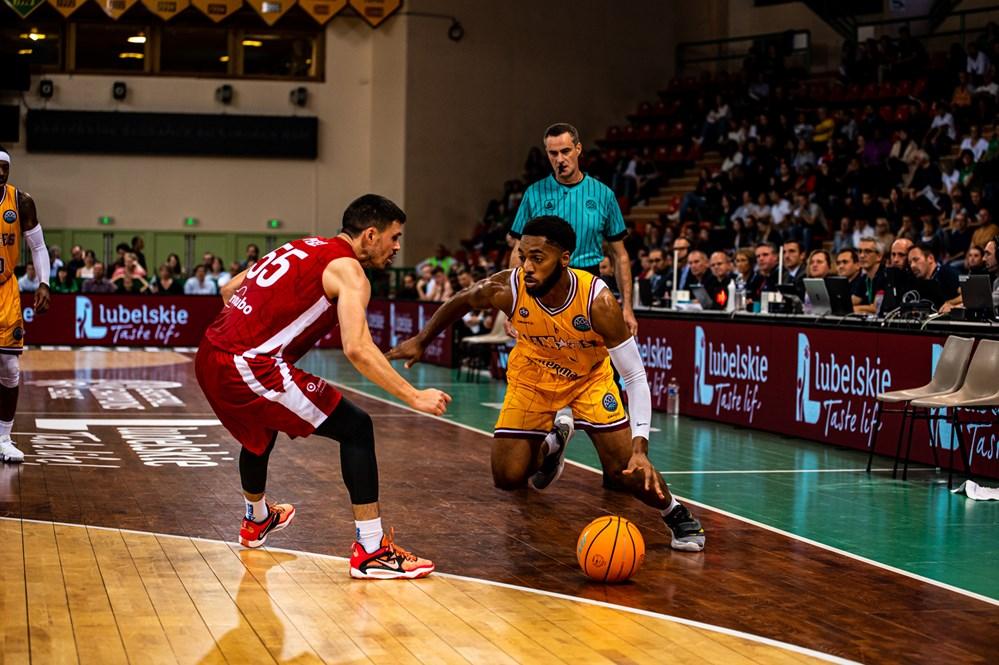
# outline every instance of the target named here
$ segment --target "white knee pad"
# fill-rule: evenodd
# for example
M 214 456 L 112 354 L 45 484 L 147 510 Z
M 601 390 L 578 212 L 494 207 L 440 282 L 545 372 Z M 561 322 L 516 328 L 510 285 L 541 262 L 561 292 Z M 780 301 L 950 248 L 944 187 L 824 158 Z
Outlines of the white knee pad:
M 14 354 L 0 353 L 0 385 L 7 388 L 18 388 L 20 377 L 19 362 L 19 356 Z

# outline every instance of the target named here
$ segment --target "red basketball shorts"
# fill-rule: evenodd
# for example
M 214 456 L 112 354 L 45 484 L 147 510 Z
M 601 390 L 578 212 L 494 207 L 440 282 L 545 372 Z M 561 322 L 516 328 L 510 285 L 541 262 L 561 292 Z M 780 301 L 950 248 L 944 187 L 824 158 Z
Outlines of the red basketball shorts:
M 301 370 L 279 359 L 262 356 L 249 358 L 220 350 L 204 340 L 199 348 L 195 362 L 197 380 L 213 410 L 222 424 L 243 447 L 258 455 L 265 451 L 278 431 L 293 437 L 308 436 L 334 411 L 343 395 L 324 380 Z

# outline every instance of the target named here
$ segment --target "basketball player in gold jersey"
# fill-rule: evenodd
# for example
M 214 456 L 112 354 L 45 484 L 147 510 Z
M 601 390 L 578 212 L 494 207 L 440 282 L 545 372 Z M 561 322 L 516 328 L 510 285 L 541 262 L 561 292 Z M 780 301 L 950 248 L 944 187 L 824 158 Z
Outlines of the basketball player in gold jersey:
M 491 461 L 494 484 L 501 489 L 512 490 L 530 484 L 542 491 L 562 474 L 566 447 L 562 437 L 547 437 L 556 411 L 569 404 L 575 417 L 575 426 L 588 432 L 606 473 L 624 489 L 645 503 L 660 510 L 675 550 L 702 551 L 706 537 L 699 521 L 671 496 L 665 482 L 647 457 L 651 415 L 651 395 L 637 344 L 627 327 L 620 307 L 602 281 L 588 272 L 567 267 L 576 244 L 576 234 L 568 222 L 554 215 L 532 219 L 524 228 L 519 248 L 521 267 L 505 271 L 466 288 L 438 309 L 424 329 L 389 352 L 389 359 L 405 359 L 407 368 L 419 359 L 430 341 L 471 309 L 500 309 L 508 315 L 519 341 L 510 353 L 507 372 L 508 385 L 502 409 L 495 427 Z M 631 425 L 613 377 L 612 364 L 622 376 L 629 399 Z
M 48 254 L 33 199 L 26 193 L 7 183 L 11 165 L 11 156 L 0 148 L 0 238 L 0 462 L 23 462 L 25 456 L 13 443 L 10 436 L 18 399 L 20 374 L 19 361 L 24 341 L 24 334 L 19 287 L 13 271 L 18 262 L 22 234 L 31 251 L 33 261 L 40 283 L 34 298 L 34 311 L 40 314 L 48 310 L 50 298 L 49 283 L 50 267 Z

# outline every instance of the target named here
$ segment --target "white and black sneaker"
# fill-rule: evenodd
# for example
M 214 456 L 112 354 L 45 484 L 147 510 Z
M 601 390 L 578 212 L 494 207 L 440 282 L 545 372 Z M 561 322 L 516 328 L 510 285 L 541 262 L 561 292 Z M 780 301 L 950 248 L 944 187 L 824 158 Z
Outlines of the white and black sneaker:
M 24 461 L 24 454 L 14 444 L 9 436 L 0 437 L 0 462 L 21 463 Z
M 556 451 L 547 454 L 538 470 L 531 478 L 531 484 L 535 489 L 540 491 L 545 489 L 557 480 L 562 474 L 565 464 L 565 456 L 568 443 L 574 433 L 574 425 L 571 417 L 560 416 L 556 418 L 554 428 L 552 432 L 559 447 Z
M 698 520 L 690 514 L 689 510 L 683 504 L 679 504 L 667 515 L 663 516 L 663 520 L 671 536 L 671 547 L 676 550 L 698 552 L 704 550 L 705 540 L 705 534 L 702 526 Z

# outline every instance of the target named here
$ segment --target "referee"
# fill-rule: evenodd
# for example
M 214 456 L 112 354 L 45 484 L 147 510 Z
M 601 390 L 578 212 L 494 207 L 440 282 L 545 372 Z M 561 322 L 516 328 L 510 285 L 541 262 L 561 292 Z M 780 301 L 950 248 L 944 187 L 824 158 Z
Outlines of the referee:
M 626 232 L 623 216 L 611 190 L 598 180 L 581 172 L 579 168 L 579 158 L 582 149 L 577 128 L 565 123 L 556 123 L 546 129 L 543 139 L 545 150 L 553 170 L 552 175 L 531 185 L 525 192 L 510 233 L 514 239 L 510 267 L 514 268 L 520 266 L 519 249 L 520 238 L 527 221 L 543 215 L 555 215 L 567 220 L 577 234 L 577 245 L 570 262 L 570 267 L 584 270 L 599 276 L 598 266 L 604 256 L 603 245 L 604 239 L 610 244 L 616 279 L 621 293 L 624 318 L 631 334 L 636 335 L 638 326 L 632 303 L 632 280 L 630 260 L 623 242 Z
M 556 123 L 546 129 L 543 136 L 545 151 L 553 170 L 552 175 L 529 186 L 525 192 L 510 233 L 514 241 L 509 268 L 520 266 L 519 245 L 524 226 L 532 219 L 544 215 L 555 215 L 564 219 L 571 225 L 577 236 L 576 248 L 571 257 L 570 266 L 599 276 L 599 263 L 604 258 L 603 241 L 607 240 L 612 250 L 610 257 L 614 264 L 614 271 L 621 295 L 624 320 L 632 337 L 637 334 L 638 323 L 633 310 L 631 264 L 623 240 L 627 233 L 621 212 L 613 193 L 606 185 L 579 170 L 579 159 L 582 149 L 577 128 L 567 123 Z M 568 442 L 574 432 L 574 419 L 570 407 L 564 407 L 557 412 L 553 429 L 546 437 L 547 453 L 541 469 L 562 464 Z M 622 489 L 605 471 L 603 481 L 604 488 Z M 513 337 L 512 326 L 507 321 L 506 332 Z

